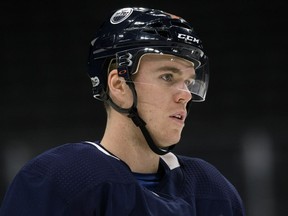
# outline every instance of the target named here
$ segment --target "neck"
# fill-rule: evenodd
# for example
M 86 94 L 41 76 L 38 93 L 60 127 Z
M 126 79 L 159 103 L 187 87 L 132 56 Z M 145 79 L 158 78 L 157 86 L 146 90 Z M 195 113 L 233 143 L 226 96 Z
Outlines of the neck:
M 149 147 L 140 129 L 134 125 L 131 119 L 124 115 L 119 113 L 114 113 L 113 116 L 109 116 L 108 119 L 107 124 L 104 135 L 101 141 L 101 143 L 105 148 L 118 157 L 128 165 L 133 172 L 142 173 L 156 173 L 158 169 L 159 163 L 159 155 L 155 154 Z

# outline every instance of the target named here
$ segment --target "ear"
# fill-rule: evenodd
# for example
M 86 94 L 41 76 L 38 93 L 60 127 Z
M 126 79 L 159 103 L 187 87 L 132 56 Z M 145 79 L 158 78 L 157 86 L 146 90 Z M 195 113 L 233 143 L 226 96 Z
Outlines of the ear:
M 109 73 L 108 77 L 108 81 L 107 79 L 109 90 L 109 94 L 113 101 L 117 104 L 122 107 L 129 101 L 126 100 L 130 97 L 126 97 L 131 94 L 131 92 L 123 77 L 120 77 L 119 78 L 117 69 L 114 69 Z
M 123 80 L 118 75 L 118 73 L 117 69 L 113 69 L 112 72 L 111 70 L 108 76 L 108 82 L 109 92 L 118 92 L 118 93 L 122 91 L 123 91 L 122 86 Z

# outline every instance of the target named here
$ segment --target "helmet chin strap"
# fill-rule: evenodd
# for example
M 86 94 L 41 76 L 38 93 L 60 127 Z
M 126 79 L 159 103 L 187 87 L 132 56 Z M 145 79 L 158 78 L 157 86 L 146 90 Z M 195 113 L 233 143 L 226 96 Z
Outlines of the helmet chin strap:
M 137 109 L 137 95 L 135 87 L 133 82 L 126 82 L 130 89 L 131 89 L 133 96 L 133 103 L 131 107 L 129 108 L 123 108 L 114 103 L 112 99 L 107 95 L 106 96 L 106 100 L 108 104 L 118 112 L 128 114 L 127 116 L 132 119 L 132 120 L 137 127 L 139 127 L 145 139 L 151 150 L 155 153 L 159 155 L 163 155 L 166 154 L 172 150 L 175 146 L 175 144 L 168 147 L 169 148 L 162 149 L 164 148 L 159 148 L 155 143 L 146 127 L 146 123 L 139 115 Z

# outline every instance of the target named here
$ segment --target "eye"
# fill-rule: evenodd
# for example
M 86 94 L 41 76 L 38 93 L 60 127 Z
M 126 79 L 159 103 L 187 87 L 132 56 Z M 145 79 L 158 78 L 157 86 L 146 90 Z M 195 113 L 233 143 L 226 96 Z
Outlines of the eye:
M 171 82 L 173 79 L 173 75 L 171 74 L 163 74 L 162 76 L 161 74 L 161 79 L 165 80 L 166 81 Z
M 161 74 L 161 79 L 165 80 L 165 81 L 169 82 L 173 81 L 173 74 L 163 74 L 162 76 Z
M 195 84 L 195 80 L 194 79 L 190 79 L 185 81 L 186 86 L 193 86 Z

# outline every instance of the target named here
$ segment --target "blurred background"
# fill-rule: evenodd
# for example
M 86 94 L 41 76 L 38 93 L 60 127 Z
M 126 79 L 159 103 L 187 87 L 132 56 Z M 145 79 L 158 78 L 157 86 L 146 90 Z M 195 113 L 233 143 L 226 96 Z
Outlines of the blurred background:
M 1 137 L 0 150 L 0 204 L 8 186 L 19 169 L 29 160 L 47 149 L 69 142 L 100 139 L 105 127 L 105 113 L 101 103 L 92 98 L 91 85 L 87 75 L 87 61 L 89 44 L 95 31 L 111 10 L 128 6 L 139 6 L 157 8 L 180 16 L 191 22 L 203 42 L 210 60 L 211 79 L 206 103 L 193 103 L 181 141 L 175 150 L 176 153 L 202 158 L 216 166 L 236 187 L 242 197 L 249 216 L 263 216 L 288 215 L 288 176 L 287 172 L 288 134 L 288 107 L 286 87 L 288 83 L 287 45 L 287 11 L 284 0 L 266 1 L 254 0 L 214 1 L 210 0 L 174 1 L 167 0 L 125 1 L 108 0 L 102 1 L 91 0 L 73 1 L 41 1 L 31 0 L 29 1 L 2 1 L 0 9 L 1 43 L 1 62 L 0 66 L 1 92 L 0 133 Z

